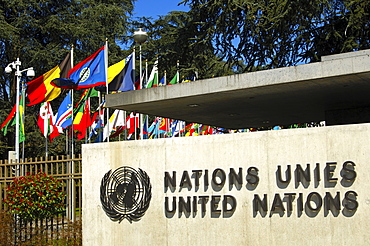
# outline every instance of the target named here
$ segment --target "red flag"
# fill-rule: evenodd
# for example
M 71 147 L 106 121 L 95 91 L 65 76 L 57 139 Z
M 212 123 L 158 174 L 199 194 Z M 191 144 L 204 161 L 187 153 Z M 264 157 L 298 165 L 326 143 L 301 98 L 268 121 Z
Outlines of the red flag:
M 49 71 L 45 73 L 39 77 L 27 83 L 27 87 L 26 92 L 30 102 L 27 106 L 31 106 L 40 103 L 53 100 L 59 96 L 61 92 L 61 89 L 53 86 L 51 83 L 52 80 L 56 78 L 65 78 L 68 72 L 71 68 L 71 53 L 70 51 L 64 60 L 63 60 L 61 64 L 55 67 Z
M 52 142 L 53 138 L 59 136 L 59 132 L 57 128 L 54 123 L 54 117 L 50 103 L 51 102 L 45 102 L 41 104 L 40 111 L 37 124 L 38 124 L 42 133 L 45 138 L 49 137 L 49 141 Z
M 85 104 L 83 114 L 78 124 L 74 124 L 74 130 L 78 131 L 77 135 L 77 139 L 79 140 L 83 139 L 86 135 L 86 129 L 91 126 L 93 122 L 91 119 L 90 112 L 89 99 L 85 101 Z
M 128 118 L 127 116 L 126 123 L 126 128 L 129 129 L 129 133 L 128 131 L 129 137 L 127 138 L 131 137 L 131 133 L 132 135 L 135 131 L 135 129 L 139 127 L 139 115 L 137 112 L 134 116 L 134 114 L 132 111 Z
M 159 131 L 160 133 L 164 133 L 168 132 L 168 127 L 169 129 L 168 124 L 169 126 L 168 121 L 168 119 L 166 118 L 162 118 L 162 119 L 161 123 L 159 127 Z
M 4 137 L 5 136 L 7 132 L 7 128 L 11 122 L 14 117 L 15 117 L 16 111 L 16 105 L 14 105 L 11 112 L 9 114 L 7 118 L 3 123 L 0 128 L 4 133 Z

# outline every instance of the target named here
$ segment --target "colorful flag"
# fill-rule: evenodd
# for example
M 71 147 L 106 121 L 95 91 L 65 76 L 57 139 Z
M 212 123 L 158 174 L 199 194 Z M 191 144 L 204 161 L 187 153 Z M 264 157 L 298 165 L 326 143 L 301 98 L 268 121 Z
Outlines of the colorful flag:
M 134 84 L 135 88 L 135 90 L 137 90 L 141 89 L 140 82 L 140 77 L 138 77 Z
M 104 127 L 104 113 L 105 109 L 99 107 L 97 112 L 94 113 L 92 120 L 91 131 L 88 140 L 90 140 L 90 139 L 93 135 L 97 135 L 98 134 L 97 129 Z
M 90 113 L 90 106 L 89 100 L 86 100 L 82 107 L 80 107 L 78 112 L 73 122 L 73 127 L 76 132 L 77 130 L 77 140 L 81 140 L 82 139 L 86 136 L 86 132 L 87 128 L 91 126 L 92 123 Z
M 159 135 L 159 127 L 161 118 L 160 117 L 156 117 L 156 118 L 152 123 L 150 127 L 148 129 L 148 134 L 150 139 L 155 138 Z
M 199 128 L 199 134 L 202 135 L 210 135 L 212 134 L 211 129 L 211 127 L 207 125 L 201 125 Z
M 105 103 L 105 99 L 98 107 L 92 118 L 91 123 L 92 121 L 91 129 L 88 140 L 90 140 L 93 135 L 97 135 L 98 134 L 97 129 L 103 127 L 104 127 L 104 115 L 105 107 L 104 109 Z
M 157 87 L 158 85 L 158 59 L 157 59 L 154 64 L 152 71 L 148 80 L 148 82 L 146 86 L 146 88 Z
M 177 136 L 180 132 L 185 127 L 185 123 L 184 121 L 174 120 L 171 123 L 170 128 L 171 136 L 173 137 Z
M 125 111 L 116 109 L 110 117 L 109 120 L 109 124 L 107 124 L 104 128 L 103 139 L 101 140 L 105 141 L 107 137 L 109 137 L 112 131 L 116 131 L 118 127 L 123 126 L 125 126 Z M 122 130 L 124 129 L 119 129 Z
M 45 138 L 49 137 L 49 141 L 52 142 L 53 138 L 59 136 L 59 132 L 57 128 L 54 124 L 54 117 L 50 103 L 51 102 L 43 102 L 40 107 L 39 118 L 38 116 L 38 121 L 37 123 L 42 133 Z
M 19 142 L 21 142 L 25 141 L 25 135 L 23 118 L 24 116 L 24 101 L 22 96 L 20 96 L 19 103 Z M 4 137 L 7 133 L 7 129 L 9 125 L 10 126 L 16 125 L 16 105 L 14 105 L 11 111 L 6 119 L 0 127 L 1 131 L 3 131 Z
M 119 110 L 115 119 L 113 122 L 113 126 L 112 128 L 113 132 L 110 136 L 110 138 L 113 138 L 118 136 L 122 133 L 125 128 L 126 130 L 125 123 L 125 111 L 121 110 Z
M 187 131 L 185 135 L 186 136 L 195 136 L 199 135 L 198 132 L 199 124 L 197 123 L 193 123 L 189 124 L 191 125 L 190 129 L 187 128 L 189 125 L 185 128 Z
M 39 77 L 27 83 L 26 93 L 30 102 L 27 106 L 31 106 L 40 103 L 53 100 L 59 96 L 61 92 L 61 89 L 56 87 L 51 84 L 52 80 L 59 78 L 66 78 L 68 71 L 72 68 L 71 59 L 71 52 L 69 52 L 65 59 L 60 64 L 49 71 L 45 73 Z
M 133 64 L 134 62 L 133 53 L 127 57 L 124 61 L 125 61 L 124 66 L 121 70 L 112 80 L 108 85 L 108 90 L 111 91 L 128 91 L 133 90 L 135 89 L 134 84 L 134 75 Z M 110 71 L 111 70 L 108 70 L 108 75 Z
M 142 128 L 143 126 L 143 139 L 148 139 L 148 115 L 146 115 L 144 121 Z
M 121 73 L 124 68 L 126 64 L 126 59 L 128 58 L 126 58 L 108 67 L 108 84 L 110 84 L 114 79 L 117 76 Z
M 24 122 L 24 97 L 22 96 L 20 97 L 19 106 L 19 138 L 19 142 L 21 142 L 25 141 L 25 137 Z
M 64 79 L 60 78 L 52 81 L 55 86 L 60 88 L 67 89 L 85 89 L 95 87 L 95 86 L 106 85 L 106 72 L 107 68 L 106 59 L 106 46 L 102 46 L 100 49 L 90 56 L 83 61 L 79 63 L 71 69 L 68 73 L 68 79 Z
M 56 117 L 56 121 L 55 125 L 59 130 L 60 133 L 64 129 L 71 125 L 72 125 L 72 107 L 71 92 L 69 92 L 64 99 L 61 104 L 58 110 Z
M 161 86 L 167 85 L 166 84 L 166 71 L 165 73 L 161 80 L 160 80 L 158 85 Z
M 8 126 L 16 124 L 15 123 L 16 107 L 16 105 L 14 105 L 11 111 L 6 119 L 2 124 L 0 128 L 3 132 L 4 136 L 7 134 L 7 130 Z
M 174 76 L 170 82 L 167 84 L 170 85 L 177 84 L 179 81 L 179 72 L 176 72 L 175 76 Z
M 137 127 L 138 129 L 139 125 L 139 115 L 137 112 L 135 115 L 132 111 L 128 118 L 127 116 L 126 123 L 126 129 L 128 129 L 128 135 L 127 139 L 130 139 L 133 133 L 135 133 Z
M 167 133 L 168 131 L 168 119 L 166 118 L 162 118 L 161 123 L 159 126 L 159 132 L 162 133 Z

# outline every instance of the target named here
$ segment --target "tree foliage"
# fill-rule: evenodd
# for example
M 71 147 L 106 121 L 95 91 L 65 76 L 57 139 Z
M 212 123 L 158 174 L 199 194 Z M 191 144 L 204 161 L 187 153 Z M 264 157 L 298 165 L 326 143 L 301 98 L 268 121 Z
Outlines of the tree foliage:
M 121 56 L 119 47 L 115 43 L 117 40 L 126 41 L 128 28 L 128 18 L 133 8 L 132 0 L 114 0 L 106 1 L 84 0 L 70 0 L 66 1 L 56 0 L 41 0 L 43 1 L 31 0 L 26 1 L 20 0 L 7 0 L 1 1 L 0 20 L 3 31 L 0 37 L 1 51 L 1 67 L 5 67 L 19 57 L 22 62 L 22 67 L 26 68 L 31 66 L 36 69 L 36 75 L 40 75 L 53 67 L 57 64 L 65 57 L 67 50 L 74 46 L 74 57 L 75 61 L 79 61 L 85 58 L 87 54 L 91 54 L 103 45 L 106 39 L 110 40 L 110 59 L 117 60 L 117 56 Z M 12 78 L 5 77 L 3 72 L 1 81 L 2 85 L 1 96 L 6 100 L 8 97 L 7 82 L 13 82 Z
M 370 2 L 363 0 L 315 0 L 311 1 L 299 0 L 295 1 L 281 0 L 185 0 L 181 3 L 190 5 L 189 15 L 192 16 L 192 21 L 197 24 L 198 35 L 193 37 L 200 42 L 212 42 L 217 53 L 232 66 L 239 66 L 241 59 L 245 65 L 244 71 L 251 71 L 259 69 L 267 69 L 295 65 L 301 63 L 318 61 L 322 55 L 326 55 L 363 49 L 368 49 L 370 45 Z
M 111 0 L 107 1 L 95 0 L 5 0 L 1 0 L 0 11 L 0 67 L 4 68 L 10 63 L 19 58 L 22 63 L 21 70 L 30 67 L 34 68 L 38 77 L 60 63 L 73 45 L 74 49 L 74 63 L 81 61 L 101 47 L 108 39 L 109 47 L 109 57 L 110 63 L 116 62 L 124 56 L 124 51 L 115 43 L 126 43 L 128 38 L 129 21 L 133 8 L 133 0 Z M 31 156 L 40 155 L 45 152 L 45 142 L 36 124 L 39 105 L 26 108 L 26 127 L 27 137 L 25 151 L 30 151 Z M 16 78 L 14 74 L 6 75 L 4 69 L 0 69 L 0 98 L 2 102 L 0 108 L 0 120 L 4 121 L 15 103 Z M 14 137 L 10 128 L 6 137 L 0 136 L 1 154 L 4 158 L 14 144 Z M 59 138 L 56 142 L 56 146 L 51 145 L 49 150 L 58 150 L 58 142 L 63 140 Z M 61 100 L 52 101 L 54 111 L 58 107 Z M 27 82 L 25 77 L 20 80 Z
M 216 56 L 211 40 L 197 40 L 198 30 L 191 17 L 187 12 L 179 11 L 172 11 L 169 15 L 161 16 L 155 20 L 148 18 L 142 18 L 133 23 L 133 26 L 137 26 L 142 27 L 148 31 L 148 41 L 142 45 L 143 57 L 148 60 L 151 66 L 158 56 L 159 62 L 159 70 L 162 75 L 165 70 L 169 76 L 173 77 L 178 69 L 182 79 L 192 78 L 195 76 L 199 79 L 233 74 L 233 71 L 225 67 L 225 62 Z

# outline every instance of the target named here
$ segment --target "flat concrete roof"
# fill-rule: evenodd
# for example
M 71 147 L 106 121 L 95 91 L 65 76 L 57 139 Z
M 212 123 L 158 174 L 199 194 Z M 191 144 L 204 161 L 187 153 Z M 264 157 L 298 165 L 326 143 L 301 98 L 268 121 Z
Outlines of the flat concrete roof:
M 290 124 L 326 120 L 327 113 L 339 110 L 370 108 L 370 50 L 365 50 L 322 57 L 322 61 L 308 64 L 221 77 L 139 90 L 107 95 L 107 107 L 157 116 L 222 127 L 230 129 L 236 129 Z

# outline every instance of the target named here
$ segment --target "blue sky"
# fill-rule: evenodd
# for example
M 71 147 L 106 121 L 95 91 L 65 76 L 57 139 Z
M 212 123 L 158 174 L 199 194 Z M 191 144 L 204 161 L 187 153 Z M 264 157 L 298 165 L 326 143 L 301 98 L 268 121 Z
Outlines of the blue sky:
M 137 17 L 152 17 L 157 20 L 159 14 L 160 15 L 166 15 L 171 11 L 186 11 L 189 9 L 188 6 L 184 6 L 183 4 L 179 6 L 177 6 L 178 3 L 182 1 L 183 0 L 138 0 L 134 2 L 134 16 Z

